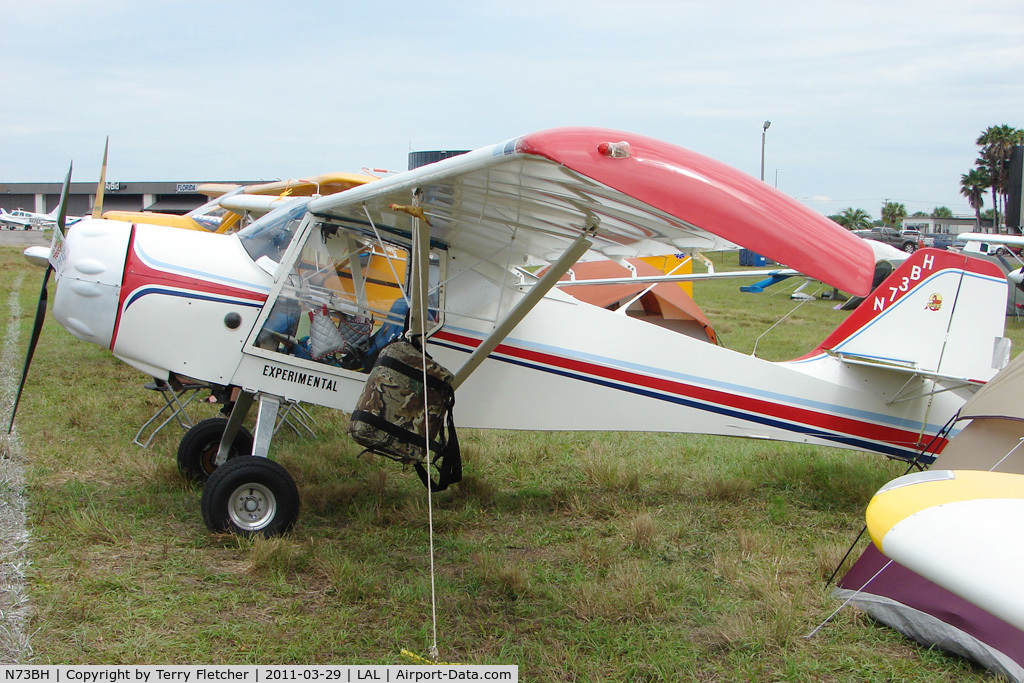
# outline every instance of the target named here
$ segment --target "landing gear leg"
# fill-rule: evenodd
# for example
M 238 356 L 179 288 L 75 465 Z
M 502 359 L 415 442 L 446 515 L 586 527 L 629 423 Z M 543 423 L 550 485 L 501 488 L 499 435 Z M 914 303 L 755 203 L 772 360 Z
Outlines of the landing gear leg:
M 202 518 L 210 531 L 226 531 L 246 536 L 260 535 L 269 537 L 283 534 L 293 526 L 298 517 L 300 502 L 296 484 L 285 468 L 267 458 L 281 401 L 280 397 L 264 394 L 258 396 L 259 404 L 252 445 L 251 454 L 227 459 L 229 448 L 225 444 L 231 444 L 241 428 L 241 424 L 256 397 L 251 393 L 242 392 L 236 402 L 226 426 L 217 457 L 218 465 L 204 485 L 201 504 Z
M 223 465 L 227 460 L 230 454 L 230 450 L 236 436 L 243 427 L 243 423 L 254 401 L 254 394 L 244 391 L 240 391 L 226 423 L 215 462 L 216 467 Z
M 254 435 L 255 439 L 252 455 L 260 457 L 267 457 L 270 444 L 274 435 L 274 430 L 281 401 L 278 397 L 261 393 L 259 397 L 259 403 Z

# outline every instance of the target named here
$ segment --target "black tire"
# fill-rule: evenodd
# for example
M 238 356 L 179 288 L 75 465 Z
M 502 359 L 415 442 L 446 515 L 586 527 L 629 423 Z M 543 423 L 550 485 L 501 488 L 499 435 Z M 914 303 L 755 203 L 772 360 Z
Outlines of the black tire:
M 204 486 L 201 502 L 202 518 L 208 529 L 215 532 L 229 532 L 244 536 L 278 536 L 288 531 L 297 520 L 300 506 L 298 490 L 293 479 L 282 466 L 266 458 L 253 456 L 240 456 L 229 461 L 214 471 Z
M 184 477 L 191 481 L 205 481 L 216 469 L 215 461 L 228 419 L 220 417 L 212 417 L 204 420 L 193 426 L 185 435 L 179 444 L 177 460 L 179 470 Z M 242 425 L 236 435 L 228 454 L 229 459 L 252 453 L 253 439 L 251 432 Z
M 914 253 L 917 249 L 917 244 L 913 242 L 906 242 L 903 246 L 902 250 L 906 253 L 910 254 Z

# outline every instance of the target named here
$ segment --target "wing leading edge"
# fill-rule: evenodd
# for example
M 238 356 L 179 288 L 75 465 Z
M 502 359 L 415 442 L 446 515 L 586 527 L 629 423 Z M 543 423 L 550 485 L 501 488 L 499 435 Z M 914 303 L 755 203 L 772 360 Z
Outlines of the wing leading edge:
M 555 259 L 582 233 L 594 229 L 594 250 L 613 258 L 710 247 L 728 240 L 851 293 L 868 294 L 875 264 L 869 245 L 827 219 L 767 185 L 715 160 L 658 140 L 624 132 L 589 128 L 562 128 L 538 132 L 403 173 L 309 203 L 311 212 L 353 228 L 409 235 L 412 216 L 391 209 L 391 204 L 409 204 L 416 189 L 434 241 L 506 267 Z

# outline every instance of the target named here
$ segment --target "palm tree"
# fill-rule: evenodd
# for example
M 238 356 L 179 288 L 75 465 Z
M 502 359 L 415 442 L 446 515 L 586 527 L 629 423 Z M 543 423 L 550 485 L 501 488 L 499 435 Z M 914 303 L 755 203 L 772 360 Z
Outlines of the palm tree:
M 960 194 L 966 197 L 970 205 L 975 212 L 979 230 L 981 223 L 981 210 L 984 205 L 984 194 L 991 184 L 990 177 L 986 168 L 978 166 L 966 173 L 961 175 L 960 188 Z
M 990 126 L 982 132 L 976 143 L 982 147 L 981 155 L 977 162 L 978 167 L 985 167 L 989 173 L 996 220 L 995 226 L 998 230 L 1001 209 L 1005 209 L 1005 204 L 1009 181 L 1009 164 L 1013 146 L 1024 144 L 1024 130 L 1017 129 L 1005 124 L 997 126 Z
M 849 230 L 869 229 L 871 226 L 871 218 L 867 212 L 862 209 L 850 207 L 845 209 L 837 215 L 830 217 L 840 225 Z
M 903 220 L 907 215 L 906 207 L 902 204 L 894 202 L 887 202 L 883 205 L 881 213 L 884 226 L 885 225 L 898 229 Z
M 939 218 L 953 218 L 953 214 L 952 210 L 945 206 L 941 206 L 933 209 L 930 217 Z

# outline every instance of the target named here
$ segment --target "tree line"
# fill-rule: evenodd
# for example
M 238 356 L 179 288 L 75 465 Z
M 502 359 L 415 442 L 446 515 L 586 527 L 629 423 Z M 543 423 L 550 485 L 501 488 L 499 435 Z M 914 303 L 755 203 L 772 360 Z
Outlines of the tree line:
M 975 142 L 980 148 L 979 156 L 971 170 L 961 175 L 960 192 L 968 201 L 980 223 L 986 195 L 991 194 L 993 208 L 985 212 L 985 216 L 991 215 L 994 226 L 999 226 L 1006 212 L 1009 190 L 1010 160 L 1013 148 L 1018 145 L 1024 145 L 1024 130 L 1004 124 L 986 128 Z M 850 230 L 865 229 L 880 225 L 898 227 L 907 216 L 907 210 L 902 203 L 886 201 L 881 208 L 881 220 L 873 220 L 865 210 L 851 207 L 828 217 Z M 913 217 L 952 217 L 952 211 L 946 207 L 936 207 L 932 213 L 916 212 Z

